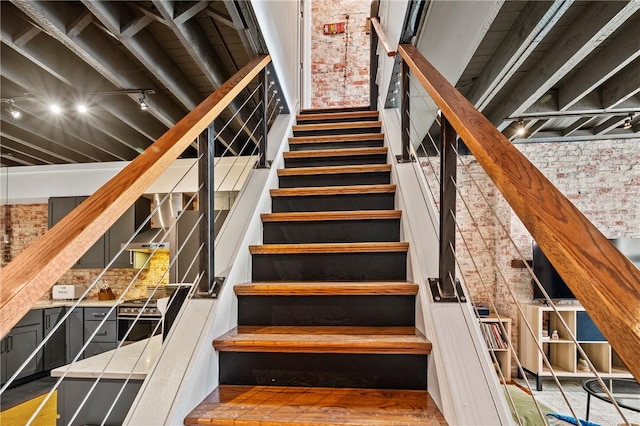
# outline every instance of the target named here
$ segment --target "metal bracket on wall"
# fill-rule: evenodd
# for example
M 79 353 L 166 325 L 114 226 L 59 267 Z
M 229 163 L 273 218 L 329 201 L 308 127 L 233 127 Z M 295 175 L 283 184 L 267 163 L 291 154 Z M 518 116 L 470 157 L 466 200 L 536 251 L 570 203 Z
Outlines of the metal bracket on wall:
M 226 278 L 227 277 L 214 277 L 214 282 L 213 287 L 211 293 L 211 297 L 215 299 L 217 298 L 223 285 Z
M 416 157 L 412 154 L 411 153 L 409 160 L 403 160 L 402 155 L 395 155 L 397 164 L 408 163 L 416 162 Z
M 456 278 L 456 286 L 455 291 L 453 295 L 449 294 L 443 294 L 441 284 L 441 280 L 438 278 L 429 278 L 428 282 L 434 302 L 441 303 L 466 303 L 467 300 L 459 280 Z

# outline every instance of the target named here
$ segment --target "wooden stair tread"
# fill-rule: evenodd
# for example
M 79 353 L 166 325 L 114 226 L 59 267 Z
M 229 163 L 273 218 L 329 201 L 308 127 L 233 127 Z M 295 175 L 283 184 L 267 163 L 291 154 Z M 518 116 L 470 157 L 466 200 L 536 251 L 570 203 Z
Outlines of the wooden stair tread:
M 357 122 L 347 122 L 310 124 L 305 124 L 293 125 L 293 132 L 302 131 L 314 131 L 327 130 L 350 129 L 370 128 L 375 127 L 381 127 L 382 125 L 381 121 L 359 121 Z
M 414 354 L 425 355 L 431 352 L 431 343 L 414 327 L 359 327 L 337 326 L 239 326 L 214 340 L 213 345 L 217 351 L 248 352 L 318 353 L 350 353 L 373 354 Z
M 391 164 L 367 164 L 365 165 L 354 165 L 303 167 L 278 169 L 277 174 L 281 176 L 319 175 L 334 174 L 366 173 L 376 173 L 391 172 Z
M 315 158 L 320 157 L 358 156 L 369 155 L 386 155 L 388 150 L 386 147 L 368 147 L 364 148 L 352 148 L 332 149 L 301 151 L 288 151 L 283 154 L 285 159 Z
M 357 243 L 318 243 L 296 244 L 275 244 L 249 245 L 250 254 L 305 254 L 328 253 L 361 253 L 365 252 L 369 253 L 386 252 L 407 252 L 409 245 L 407 242 L 361 242 Z
M 335 120 L 355 118 L 369 118 L 378 117 L 378 111 L 351 111 L 349 112 L 332 112 L 312 113 L 300 114 L 296 116 L 297 122 L 313 120 L 328 120 L 326 121 Z
M 394 193 L 396 189 L 396 185 L 392 184 L 383 184 L 379 185 L 363 185 L 341 186 L 317 187 L 278 188 L 270 190 L 270 194 L 272 197 L 295 196 L 333 195 L 361 194 L 382 193 Z
M 235 425 L 257 425 L 266 426 L 289 425 L 390 425 L 394 426 L 407 425 L 447 425 L 446 421 L 434 402 L 426 391 L 412 390 L 388 390 L 341 388 L 263 386 L 220 385 L 184 419 L 184 424 Z
M 357 220 L 401 219 L 402 211 L 398 210 L 361 210 L 359 211 L 338 211 L 316 212 L 293 212 L 273 213 L 261 214 L 262 222 L 297 222 L 320 221 L 334 221 Z
M 419 285 L 405 281 L 396 282 L 394 281 L 366 282 L 290 282 L 276 281 L 274 282 L 257 282 L 238 284 L 234 286 L 235 294 L 239 296 L 324 296 L 347 295 L 417 295 Z
M 331 135 L 313 136 L 305 136 L 289 137 L 289 144 L 321 143 L 342 142 L 363 141 L 380 140 L 384 139 L 384 133 L 366 133 L 362 134 Z

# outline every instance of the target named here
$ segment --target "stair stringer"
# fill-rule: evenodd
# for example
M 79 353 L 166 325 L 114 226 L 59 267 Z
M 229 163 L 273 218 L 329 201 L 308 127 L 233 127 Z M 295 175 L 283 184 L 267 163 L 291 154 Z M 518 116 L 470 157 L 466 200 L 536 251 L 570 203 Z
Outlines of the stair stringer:
M 224 225 L 216 240 L 216 247 L 232 247 L 214 258 L 216 276 L 226 277 L 217 299 L 190 299 L 174 323 L 158 360 L 144 382 L 123 424 L 129 425 L 152 424 L 182 424 L 188 413 L 219 385 L 219 365 L 218 354 L 212 346 L 212 340 L 237 326 L 237 298 L 233 290 L 234 285 L 251 281 L 251 256 L 246 247 L 262 243 L 262 224 L 260 213 L 271 213 L 271 197 L 269 191 L 278 187 L 277 169 L 284 167 L 283 155 L 295 118 L 295 114 L 279 117 L 269 133 L 269 143 L 278 146 L 271 168 L 254 170 L 229 213 L 229 222 Z
M 399 164 L 392 160 L 391 183 L 397 185 L 396 208 L 403 211 L 401 226 L 401 240 L 409 243 L 408 280 L 419 284 L 420 288 L 416 302 L 416 326 L 434 344 L 429 360 L 427 389 L 449 424 L 495 425 L 512 423 L 507 404 L 488 353 L 485 349 L 479 325 L 470 303 L 434 303 L 428 284 L 428 278 L 438 277 L 439 271 L 438 259 L 439 255 L 439 217 L 418 162 Z M 395 110 L 382 110 L 381 114 L 384 132 L 391 159 L 400 153 L 400 122 Z M 464 279 L 457 273 L 464 289 Z

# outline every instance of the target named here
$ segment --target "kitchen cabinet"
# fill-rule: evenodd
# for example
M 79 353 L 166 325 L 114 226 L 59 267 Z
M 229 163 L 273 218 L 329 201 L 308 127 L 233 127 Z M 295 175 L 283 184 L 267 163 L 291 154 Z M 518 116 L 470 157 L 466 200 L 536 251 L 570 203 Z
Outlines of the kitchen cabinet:
M 121 244 L 127 242 L 137 229 L 142 225 L 149 215 L 151 210 L 150 200 L 145 198 L 139 198 L 112 226 L 108 231 L 106 235 L 106 240 L 104 266 L 108 265 L 110 261 L 114 258 L 121 248 Z M 130 268 L 134 267 L 132 261 L 131 252 L 125 251 L 118 256 L 111 266 L 111 268 Z M 150 226 L 148 221 L 140 231 L 147 230 Z
M 32 310 L 12 329 L 2 341 L 0 359 L 0 370 L 2 370 L 1 380 L 4 384 L 18 369 L 27 358 L 37 347 L 41 343 L 43 336 L 43 323 L 42 310 Z M 19 379 L 43 371 L 43 354 L 41 349 L 16 378 Z
M 117 345 L 117 338 L 116 315 L 115 309 L 109 314 L 110 308 L 84 308 L 84 338 L 85 342 L 91 340 L 84 352 L 84 358 L 88 358 L 103 352 L 115 349 Z M 106 316 L 106 320 L 101 325 L 101 322 Z M 91 339 L 94 332 L 96 332 L 95 336 Z
M 65 347 L 66 357 L 66 364 L 71 363 L 79 352 L 80 352 L 84 344 L 84 308 L 76 308 L 71 313 L 67 319 L 65 324 L 66 336 L 66 343 Z M 83 359 L 83 355 L 82 353 L 78 359 L 79 360 Z
M 200 215 L 200 211 L 183 211 L 176 224 L 175 239 L 175 245 L 170 247 L 173 253 L 177 258 L 172 264 L 170 272 L 170 281 L 177 282 L 193 283 L 197 276 L 199 269 L 199 263 L 197 259 L 194 261 L 198 254 L 200 242 L 199 230 L 197 228 L 192 232 L 193 227 L 199 226 L 198 222 Z
M 59 366 L 66 364 L 66 330 L 64 325 L 61 325 L 48 340 L 43 349 L 43 354 L 44 370 L 50 370 Z M 43 309 L 43 317 L 44 321 L 43 328 L 43 336 L 46 338 L 53 330 L 57 323 L 61 321 L 67 308 L 61 307 L 56 308 Z
M 88 197 L 53 197 L 49 199 L 48 210 L 48 219 L 49 229 L 57 223 Z M 104 268 L 105 246 L 105 236 L 103 235 L 78 261 L 72 268 L 82 269 Z
M 73 267 L 86 269 L 95 268 L 104 268 L 119 251 L 121 247 L 142 224 L 150 214 L 150 200 L 145 198 L 139 198 L 113 225 L 80 259 Z M 83 201 L 88 197 L 51 197 L 49 201 L 49 229 L 57 223 Z M 125 251 L 111 264 L 110 268 L 133 268 L 130 256 L 130 252 Z M 145 224 L 142 230 L 147 230 L 150 224 Z

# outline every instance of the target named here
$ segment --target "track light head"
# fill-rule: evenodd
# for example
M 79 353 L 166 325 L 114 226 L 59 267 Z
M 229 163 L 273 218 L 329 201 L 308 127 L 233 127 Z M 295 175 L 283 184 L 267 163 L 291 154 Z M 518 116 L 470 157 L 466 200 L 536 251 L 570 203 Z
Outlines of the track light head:
M 625 120 L 623 124 L 622 128 L 626 130 L 631 128 L 632 126 L 631 122 L 633 117 L 633 115 L 631 112 L 628 117 Z
M 523 118 L 518 121 L 518 127 L 516 131 L 516 135 L 519 136 L 525 136 L 526 132 L 526 129 Z
M 140 108 L 144 111 L 148 109 L 148 106 L 146 102 L 146 93 L 144 92 L 142 92 L 140 99 L 139 97 Z

